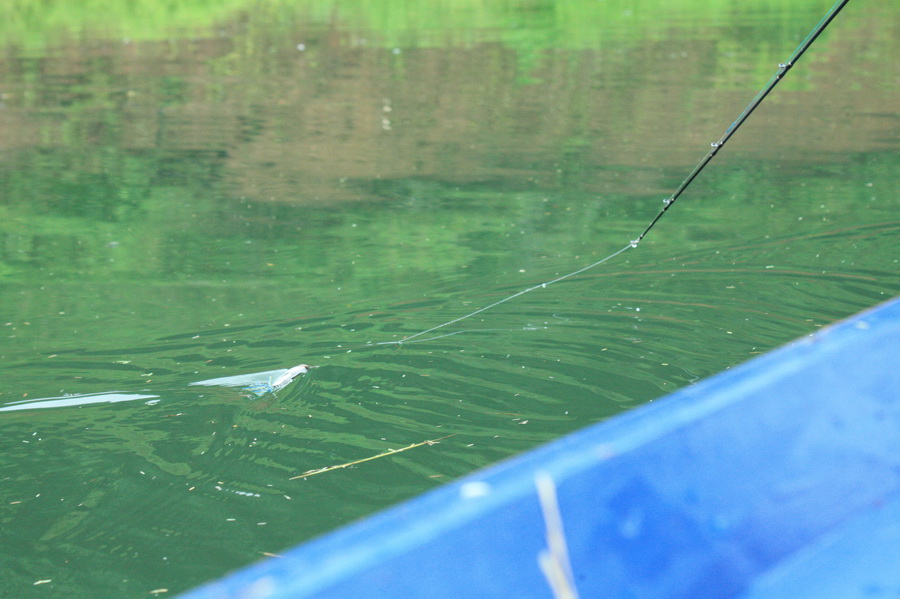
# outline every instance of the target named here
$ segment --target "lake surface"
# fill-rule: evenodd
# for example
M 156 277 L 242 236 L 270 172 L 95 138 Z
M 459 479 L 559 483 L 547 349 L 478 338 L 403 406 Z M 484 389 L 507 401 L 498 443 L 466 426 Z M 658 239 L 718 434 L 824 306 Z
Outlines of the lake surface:
M 829 8 L 820 2 L 472 2 L 456 4 L 321 2 L 128 3 L 128 10 L 87 1 L 81 11 L 49 4 L 36 11 L 3 7 L 0 66 L 0 496 L 0 595 L 14 597 L 111 597 L 172 595 L 482 467 L 654 399 L 900 293 L 897 20 L 889 0 L 851 3 L 641 244 L 594 268 L 401 344 L 391 344 L 603 259 L 638 237 L 669 195 Z M 302 362 L 317 367 L 277 392 L 259 397 L 234 386 L 192 383 L 287 368 Z M 353 462 L 438 438 L 442 441 L 297 480 L 306 471 Z

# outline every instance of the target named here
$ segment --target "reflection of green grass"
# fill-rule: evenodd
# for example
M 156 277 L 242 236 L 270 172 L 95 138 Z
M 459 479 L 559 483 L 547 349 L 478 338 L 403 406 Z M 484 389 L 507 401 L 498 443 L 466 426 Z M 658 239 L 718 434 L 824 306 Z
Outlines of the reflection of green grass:
M 465 189 L 415 181 L 397 181 L 379 188 L 385 199 L 413 189 L 426 199 L 405 206 L 403 211 L 386 210 L 378 203 L 346 212 L 328 207 L 225 203 L 191 188 L 146 188 L 140 204 L 111 221 L 24 202 L 0 207 L 0 235 L 5 235 L 9 264 L 0 259 L 0 273 L 6 272 L 6 282 L 38 283 L 52 271 L 54 280 L 109 282 L 141 281 L 132 291 L 140 296 L 146 286 L 201 280 L 210 287 L 228 281 L 226 288 L 244 280 L 261 289 L 284 283 L 284 277 L 317 276 L 362 296 L 375 288 L 416 279 L 429 280 L 476 260 L 496 260 L 495 271 L 510 270 L 523 255 L 534 261 L 553 247 L 553 254 L 576 255 L 596 245 L 597 236 L 619 234 L 624 241 L 651 217 L 655 206 L 606 196 L 619 207 L 614 219 L 596 213 L 599 208 L 576 191 L 545 202 L 546 192 L 528 193 L 475 186 Z M 796 187 L 797 177 L 783 178 L 774 163 L 754 163 L 741 167 L 722 168 L 705 173 L 706 184 L 693 189 L 694 200 L 679 204 L 678 212 L 689 226 L 667 228 L 664 237 L 681 245 L 695 243 L 694 234 L 714 243 L 713 235 L 738 212 L 750 229 L 767 230 L 772 236 L 789 236 L 798 213 L 818 214 L 832 180 L 810 177 Z M 852 169 L 857 178 L 872 181 L 875 189 L 888 188 L 896 169 L 896 156 L 889 154 L 870 156 L 855 166 L 834 165 L 839 179 Z M 856 212 L 872 212 L 869 186 L 827 213 L 835 220 Z M 704 187 L 715 190 L 715 200 L 708 199 Z M 510 246 L 519 250 L 508 263 Z M 284 225 L 283 229 L 269 228 L 276 221 Z M 244 226 L 258 221 L 260 229 Z M 791 202 L 771 201 L 790 196 Z M 603 223 L 602 231 L 590 223 Z M 319 293 L 314 285 L 306 292 Z
M 85 30 L 107 32 L 113 35 L 136 40 L 170 37 L 173 29 L 186 28 L 209 27 L 218 20 L 233 15 L 235 11 L 250 4 L 245 0 L 136 0 L 128 2 L 117 0 L 81 0 L 74 2 L 55 0 L 10 0 L 0 4 L 0 40 L 4 45 L 17 44 L 29 47 L 40 47 L 54 43 L 60 36 L 75 35 Z
M 282 26 L 335 23 L 367 32 L 366 44 L 390 45 L 459 43 L 496 39 L 516 47 L 570 47 L 593 48 L 612 41 L 652 36 L 653 32 L 690 22 L 696 18 L 740 28 L 750 14 L 785 12 L 785 3 L 779 0 L 679 0 L 645 0 L 639 3 L 623 0 L 449 0 L 430 2 L 415 0 L 217 0 L 82 0 L 74 3 L 55 0 L 13 0 L 0 4 L 0 43 L 42 48 L 63 37 L 87 32 L 136 40 L 191 36 L 244 14 L 252 30 L 260 23 L 270 30 L 275 23 Z M 826 9 L 819 0 L 798 0 L 788 4 L 791 13 L 806 12 L 818 14 Z

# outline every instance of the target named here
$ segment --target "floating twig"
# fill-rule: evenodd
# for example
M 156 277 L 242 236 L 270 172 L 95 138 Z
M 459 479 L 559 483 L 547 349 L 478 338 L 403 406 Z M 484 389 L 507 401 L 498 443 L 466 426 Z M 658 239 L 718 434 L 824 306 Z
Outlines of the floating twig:
M 380 454 L 342 464 L 316 469 L 310 470 L 302 474 L 289 478 L 289 480 L 293 480 L 305 478 L 330 471 L 345 468 L 365 462 L 395 454 L 426 445 L 434 445 L 444 439 L 454 436 L 456 433 L 439 438 L 412 444 L 402 448 L 389 450 Z

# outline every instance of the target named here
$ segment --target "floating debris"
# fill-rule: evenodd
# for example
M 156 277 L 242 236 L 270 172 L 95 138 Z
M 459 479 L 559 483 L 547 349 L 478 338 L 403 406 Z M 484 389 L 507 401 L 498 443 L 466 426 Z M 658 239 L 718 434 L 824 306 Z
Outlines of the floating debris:
M 304 479 L 319 474 L 334 470 L 346 468 L 354 465 L 406 451 L 418 447 L 426 445 L 434 445 L 447 438 L 454 436 L 456 433 L 435 439 L 412 444 L 402 448 L 394 450 L 389 450 L 380 454 L 338 465 L 310 470 L 302 474 L 289 478 L 289 480 Z

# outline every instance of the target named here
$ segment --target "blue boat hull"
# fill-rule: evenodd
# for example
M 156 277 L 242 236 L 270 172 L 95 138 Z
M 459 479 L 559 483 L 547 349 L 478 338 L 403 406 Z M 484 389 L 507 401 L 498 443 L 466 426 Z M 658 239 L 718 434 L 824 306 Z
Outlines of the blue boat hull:
M 900 596 L 900 299 L 896 299 L 703 382 L 475 474 L 287 552 L 283 558 L 267 560 L 188 593 L 185 598 L 239 597 L 296 598 L 532 597 L 633 598 L 839 598 Z

